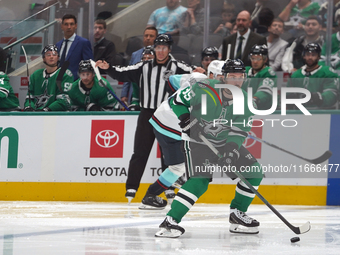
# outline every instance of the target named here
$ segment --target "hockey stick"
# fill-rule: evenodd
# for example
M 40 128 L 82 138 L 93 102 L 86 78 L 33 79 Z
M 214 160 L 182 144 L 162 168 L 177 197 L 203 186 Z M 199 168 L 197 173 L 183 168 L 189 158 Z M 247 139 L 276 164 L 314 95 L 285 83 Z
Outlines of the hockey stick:
M 28 93 L 29 107 L 31 107 L 31 95 L 30 90 L 29 75 L 28 59 L 25 49 L 23 45 L 21 46 L 25 57 L 26 62 L 27 76 L 28 89 Z
M 301 156 L 289 151 L 279 147 L 276 145 L 268 142 L 257 137 L 253 136 L 248 133 L 247 132 L 247 137 L 251 138 L 252 139 L 261 143 L 263 143 L 269 146 L 279 150 L 296 157 L 304 160 L 308 162 L 316 165 L 321 163 L 327 160 L 332 156 L 332 153 L 329 149 L 320 156 L 314 159 L 309 159 Z M 240 131 L 238 131 L 233 129 L 232 127 L 228 126 L 229 131 L 230 130 L 232 130 L 237 133 Z M 245 136 L 244 132 L 241 133 Z
M 332 151 L 328 150 L 322 154 L 322 155 L 317 158 L 313 159 L 310 159 L 300 156 L 289 151 L 279 147 L 275 145 L 261 139 L 248 134 L 248 137 L 252 139 L 261 143 L 267 144 L 267 145 L 279 150 L 280 150 L 298 158 L 302 159 L 308 162 L 317 165 L 315 164 L 320 164 L 325 161 L 329 159 L 332 155 Z
M 113 95 L 116 100 L 128 111 L 130 111 L 130 110 L 125 103 L 120 100 L 115 94 L 105 83 L 102 79 L 102 78 L 99 71 L 98 67 L 96 67 L 96 62 L 95 62 L 91 59 L 90 61 L 93 68 L 95 72 L 95 74 L 101 86 L 106 88 L 111 95 Z
M 262 202 L 264 202 L 273 212 L 275 214 L 296 234 L 302 234 L 307 232 L 310 230 L 311 226 L 309 221 L 299 227 L 295 227 L 284 218 L 267 200 L 254 188 L 242 174 L 237 171 L 235 171 L 236 176 L 249 187 L 250 190 L 260 198 Z M 217 149 L 213 146 L 209 140 L 200 133 L 199 132 L 199 136 L 202 141 L 220 158 L 222 158 L 223 157 Z
M 70 61 L 65 61 L 61 67 L 57 77 L 56 79 L 56 83 L 58 88 L 61 93 L 63 93 L 63 91 L 61 85 L 62 80 L 65 73 L 70 63 L 68 62 Z

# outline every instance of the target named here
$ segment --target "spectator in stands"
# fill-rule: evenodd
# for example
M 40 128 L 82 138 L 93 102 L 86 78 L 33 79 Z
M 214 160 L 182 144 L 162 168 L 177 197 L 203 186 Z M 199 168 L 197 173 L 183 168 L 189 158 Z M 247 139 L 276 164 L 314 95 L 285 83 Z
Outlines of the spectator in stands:
M 214 32 L 214 34 L 219 34 L 224 37 L 227 36 L 229 36 L 233 27 L 233 23 L 235 20 L 236 13 L 235 12 L 235 8 L 233 4 L 230 4 L 226 3 L 223 8 L 221 15 L 221 23 L 216 29 Z
M 266 64 L 268 61 L 268 49 L 266 45 L 254 45 L 251 50 L 249 57 L 251 61 L 251 66 L 246 66 L 246 72 L 247 78 L 242 87 L 243 90 L 247 91 L 250 86 L 252 89 L 252 93 L 253 99 L 256 105 L 258 110 L 269 110 L 272 106 L 273 88 L 277 86 L 277 76 L 275 72 Z
M 321 66 L 317 63 L 320 59 L 321 47 L 316 43 L 308 43 L 304 48 L 302 55 L 305 65 L 293 73 L 287 84 L 287 87 L 295 87 L 308 89 L 311 93 L 311 98 L 305 105 L 307 109 L 328 108 L 334 108 L 338 98 L 338 84 L 339 80 L 338 75 L 333 69 L 327 66 Z M 301 93 L 295 93 L 286 95 L 291 98 L 303 98 L 306 96 Z M 306 76 L 309 79 L 305 79 Z
M 322 46 L 324 42 L 324 37 L 320 33 L 322 29 L 321 20 L 316 15 L 308 17 L 304 26 L 305 35 L 303 35 L 294 40 L 291 44 L 286 50 L 282 62 L 282 71 L 291 73 L 295 71 L 304 65 L 304 61 L 301 57 L 304 47 L 309 43 L 314 42 Z
M 336 70 L 340 70 L 340 32 L 338 32 L 333 34 L 332 33 L 331 42 L 331 51 L 330 62 L 330 66 Z M 320 65 L 325 65 L 326 57 L 326 44 L 322 45 L 321 58 L 319 62 Z M 340 27 L 340 10 L 339 8 L 336 12 L 335 16 L 335 20 L 338 26 L 338 30 Z
M 141 61 L 144 48 L 150 45 L 153 45 L 158 33 L 157 29 L 154 27 L 149 27 L 149 26 L 145 28 L 143 37 L 143 41 L 144 47 L 132 53 L 131 59 L 129 63 L 129 65 L 133 65 Z M 126 82 L 123 84 L 123 88 L 121 94 L 121 100 L 127 104 L 131 101 L 131 98 L 133 90 L 132 87 L 133 87 L 131 82 Z
M 260 11 L 259 15 L 258 13 L 258 23 L 254 22 L 252 22 L 253 31 L 263 36 L 267 36 L 268 34 L 268 29 L 274 19 L 275 18 L 272 10 L 268 8 L 263 8 Z
M 159 33 L 165 33 L 169 34 L 174 35 L 179 33 L 180 25 L 180 18 L 183 12 L 184 12 L 188 9 L 180 5 L 180 0 L 166 0 L 166 6 L 155 10 L 151 15 L 147 23 L 147 27 L 156 27 Z
M 73 83 L 68 93 L 70 97 L 73 111 L 112 111 L 118 108 L 118 104 L 117 101 L 108 90 L 100 85 L 92 67 L 90 60 L 82 60 L 79 64 L 79 71 L 78 71 L 80 78 Z M 104 77 L 102 79 L 109 89 L 114 93 L 115 93 L 113 89 L 109 83 Z
M 65 61 L 69 61 L 69 68 L 73 75 L 75 80 L 78 79 L 78 67 L 81 60 L 93 59 L 93 54 L 90 42 L 86 39 L 75 34 L 77 27 L 77 20 L 75 16 L 71 14 L 65 14 L 62 19 L 61 27 L 64 33 L 64 39 L 58 42 L 56 45 L 58 47 L 58 51 L 61 57 L 60 60 L 60 66 L 62 66 Z
M 181 28 L 180 33 L 181 35 L 192 34 L 197 35 L 201 35 L 203 34 L 204 24 L 204 10 L 201 6 L 200 4 L 200 0 L 187 0 L 188 4 L 188 9 L 182 14 L 181 19 Z
M 273 12 L 274 16 L 275 17 L 276 17 L 280 14 L 281 10 L 281 5 L 280 1 L 276 0 L 257 0 L 253 9 L 251 12 L 251 19 L 253 23 L 252 23 L 254 26 L 254 22 L 259 24 L 259 20 L 258 20 L 260 12 L 265 8 L 268 8 Z
M 280 71 L 281 69 L 282 59 L 286 49 L 288 42 L 287 42 L 280 37 L 283 32 L 284 28 L 284 23 L 281 19 L 277 18 L 275 18 L 271 25 L 268 29 L 269 34 L 267 37 L 268 50 L 269 66 L 275 71 Z
M 66 70 L 64 74 L 60 74 L 61 81 L 57 83 L 57 79 L 61 70 L 58 66 L 59 59 L 58 48 L 54 45 L 46 45 L 42 51 L 42 58 L 46 68 L 36 70 L 30 77 L 28 91 L 24 105 L 24 111 L 66 111 L 70 110 L 70 101 L 68 96 L 65 92 L 69 89 L 73 81 L 73 76 L 70 70 Z
M 321 19 L 323 30 L 326 30 L 327 23 L 328 21 L 327 17 L 328 7 L 328 1 L 325 1 L 320 7 L 318 14 L 319 18 Z M 333 25 L 333 33 L 337 32 L 336 31 L 337 24 L 335 16 L 336 16 L 335 14 L 338 9 L 340 9 L 340 0 L 333 0 L 333 16 L 334 20 Z
M 19 101 L 17 97 L 15 95 L 13 91 L 13 89 L 9 82 L 9 78 L 4 72 L 0 71 L 0 112 L 17 111 L 21 111 L 21 109 L 19 105 Z
M 318 3 L 317 2 L 313 2 L 310 0 L 291 0 L 288 4 L 279 15 L 278 17 L 282 19 L 285 23 L 286 28 L 294 29 L 289 32 L 296 34 L 298 34 L 299 31 L 303 31 L 303 26 L 308 17 L 312 15 L 318 15 L 318 12 L 320 7 Z
M 105 20 L 99 19 L 101 20 L 96 20 L 94 26 L 94 61 L 101 60 L 99 59 L 104 60 L 112 65 L 116 65 L 115 57 L 116 59 L 116 53 L 115 44 L 112 42 L 106 39 L 104 36 L 106 32 L 106 24 Z M 106 73 L 102 71 L 101 69 L 101 73 Z
M 215 47 L 207 47 L 203 49 L 201 53 L 201 64 L 203 68 L 206 72 L 207 74 L 207 70 L 210 63 L 214 60 L 218 60 L 218 49 Z
M 223 60 L 227 58 L 228 45 L 230 45 L 230 54 L 229 58 L 234 59 L 238 58 L 242 60 L 246 66 L 251 64 L 248 57 L 251 49 L 253 45 L 258 44 L 258 45 L 267 44 L 266 38 L 251 31 L 250 32 L 250 27 L 252 22 L 250 18 L 250 13 L 247 11 L 242 11 L 237 15 L 236 22 L 238 32 L 235 34 L 229 36 L 224 39 L 222 45 L 222 58 Z

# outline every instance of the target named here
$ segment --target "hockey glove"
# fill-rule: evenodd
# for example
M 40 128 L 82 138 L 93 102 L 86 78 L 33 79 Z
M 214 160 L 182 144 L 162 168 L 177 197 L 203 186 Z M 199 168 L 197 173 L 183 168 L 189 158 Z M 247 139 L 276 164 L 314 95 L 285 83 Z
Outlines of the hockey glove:
M 87 105 L 86 110 L 87 111 L 101 111 L 101 107 L 100 106 L 93 103 L 91 103 Z
M 311 93 L 311 99 L 310 101 L 315 104 L 315 105 L 319 107 L 323 104 L 323 100 L 322 96 L 320 92 L 313 92 L 315 93 Z
M 135 104 L 132 104 L 127 107 L 132 111 L 140 111 L 140 106 Z
M 35 111 L 34 108 L 30 107 L 32 106 L 28 106 L 24 108 L 24 111 L 27 112 L 31 112 Z
M 200 137 L 199 139 L 199 134 L 200 132 L 203 136 L 203 128 L 201 127 L 199 122 L 197 118 L 191 119 L 189 113 L 184 113 L 186 114 L 182 114 L 179 118 L 181 121 L 179 124 L 182 129 L 182 132 L 186 134 L 192 139 L 196 140 L 197 141 L 201 141 Z

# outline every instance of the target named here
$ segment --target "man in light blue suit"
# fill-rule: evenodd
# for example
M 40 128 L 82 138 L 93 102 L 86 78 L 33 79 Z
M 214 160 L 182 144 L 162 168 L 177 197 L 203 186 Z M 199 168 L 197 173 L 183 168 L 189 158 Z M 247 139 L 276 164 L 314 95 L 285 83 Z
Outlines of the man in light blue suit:
M 68 68 L 72 73 L 76 81 L 78 78 L 78 69 L 80 61 L 83 60 L 93 59 L 93 54 L 90 41 L 82 37 L 78 36 L 75 32 L 77 28 L 77 20 L 75 16 L 71 14 L 65 14 L 62 19 L 61 29 L 63 30 L 64 34 L 64 39 L 55 44 L 59 50 L 60 60 L 60 66 L 62 66 L 65 61 L 69 61 L 70 63 Z
M 134 52 L 132 53 L 129 65 L 133 65 L 141 61 L 143 52 L 145 47 L 148 46 L 153 45 L 158 33 L 156 28 L 151 26 L 152 27 L 148 27 L 144 30 L 143 39 L 143 43 L 144 47 Z M 124 82 L 123 87 L 121 95 L 121 100 L 126 103 L 129 104 L 131 100 L 132 92 L 133 91 L 132 84 L 131 82 Z

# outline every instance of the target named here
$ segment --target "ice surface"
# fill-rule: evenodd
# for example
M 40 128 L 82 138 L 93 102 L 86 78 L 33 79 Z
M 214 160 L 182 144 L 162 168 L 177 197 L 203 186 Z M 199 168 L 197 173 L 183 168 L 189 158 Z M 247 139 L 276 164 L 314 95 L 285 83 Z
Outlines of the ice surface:
M 299 226 L 307 221 L 311 222 L 312 229 L 307 233 L 299 236 L 302 241 L 292 244 L 289 240 L 296 235 L 287 227 L 264 205 L 251 205 L 248 212 L 249 216 L 253 217 L 261 223 L 259 235 L 232 234 L 228 231 L 229 225 L 228 218 L 229 204 L 196 204 L 186 216 L 180 224 L 186 231 L 182 236 L 176 239 L 157 238 L 153 235 L 158 229 L 158 225 L 162 222 L 169 208 L 162 211 L 142 211 L 138 209 L 139 204 L 133 203 L 129 206 L 123 203 L 61 202 L 48 202 L 0 201 L 0 254 L 9 255 L 24 254 L 31 255 L 77 254 L 81 255 L 104 254 L 237 254 L 329 254 L 340 254 L 340 208 L 327 206 L 274 206 L 282 215 L 295 226 Z

